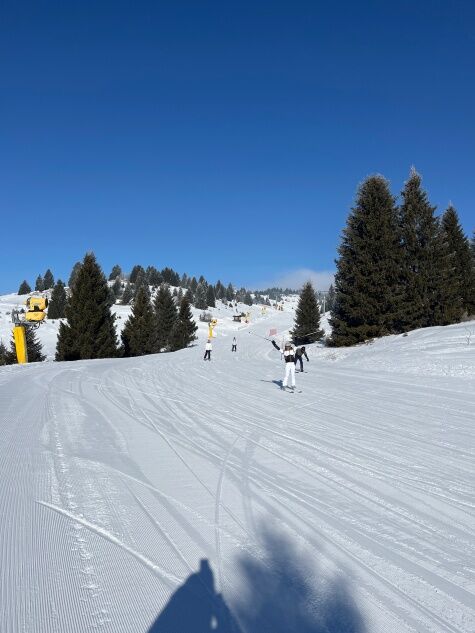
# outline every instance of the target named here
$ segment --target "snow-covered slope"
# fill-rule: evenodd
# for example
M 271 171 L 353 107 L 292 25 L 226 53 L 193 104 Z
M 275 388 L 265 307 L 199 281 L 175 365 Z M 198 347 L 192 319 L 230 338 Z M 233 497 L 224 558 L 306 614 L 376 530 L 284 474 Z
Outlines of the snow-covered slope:
M 467 341 L 466 329 L 475 323 L 421 331 L 348 350 L 332 350 L 312 345 L 305 374 L 296 374 L 301 393 L 281 392 L 278 385 L 284 369 L 279 355 L 263 337 L 274 327 L 282 335 L 292 325 L 292 308 L 283 313 L 256 314 L 249 327 L 224 319 L 214 343 L 211 363 L 203 362 L 203 325 L 199 344 L 181 352 L 131 359 L 0 367 L 0 629 L 1 633 L 196 631 L 375 633 L 385 632 L 463 633 L 475 630 L 474 477 L 475 394 L 475 340 Z M 231 338 L 237 331 L 238 353 L 231 354 Z

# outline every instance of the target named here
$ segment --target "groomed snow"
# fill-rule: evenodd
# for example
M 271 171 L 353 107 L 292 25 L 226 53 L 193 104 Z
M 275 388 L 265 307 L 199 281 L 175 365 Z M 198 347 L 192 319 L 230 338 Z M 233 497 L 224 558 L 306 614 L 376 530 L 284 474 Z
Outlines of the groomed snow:
M 280 356 L 263 337 L 275 326 L 279 341 L 293 322 L 293 304 L 287 303 L 285 312 L 270 311 L 263 317 L 255 307 L 250 325 L 231 323 L 232 310 L 222 308 L 210 364 L 203 361 L 205 326 L 201 324 L 198 345 L 176 353 L 129 359 L 35 364 L 0 368 L 0 631 L 4 633 L 198 631 L 373 633 L 467 633 L 475 630 L 474 479 L 475 383 L 475 323 L 416 331 L 343 351 L 311 345 L 305 374 L 296 374 L 301 393 L 281 393 L 278 383 L 284 371 Z M 55 323 L 39 328 L 50 357 L 54 355 Z M 2 336 L 9 336 L 4 313 L 13 296 L 0 299 Z M 221 629 L 199 624 L 212 614 Z M 232 335 L 238 336 L 238 353 L 231 354 Z

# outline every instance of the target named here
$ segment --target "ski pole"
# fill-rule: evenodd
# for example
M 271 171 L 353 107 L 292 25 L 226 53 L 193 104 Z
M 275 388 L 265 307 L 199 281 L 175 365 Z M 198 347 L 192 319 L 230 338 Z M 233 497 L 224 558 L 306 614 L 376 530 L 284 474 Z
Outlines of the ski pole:
M 249 331 L 248 333 L 255 336 L 263 339 L 269 341 L 270 341 L 272 340 L 268 338 L 260 335 L 258 335 L 254 333 Z

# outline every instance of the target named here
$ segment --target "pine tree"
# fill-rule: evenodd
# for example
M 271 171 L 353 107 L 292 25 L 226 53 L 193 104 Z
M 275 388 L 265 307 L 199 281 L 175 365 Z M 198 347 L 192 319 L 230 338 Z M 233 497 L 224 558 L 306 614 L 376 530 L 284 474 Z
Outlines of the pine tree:
M 18 295 L 23 295 L 31 293 L 31 288 L 25 279 L 21 284 L 18 291 Z
M 186 293 L 181 300 L 178 318 L 173 326 L 170 338 L 170 348 L 173 351 L 187 347 L 190 343 L 196 339 L 197 326 L 193 319 L 189 300 Z
M 142 269 L 138 271 L 135 281 L 134 288 L 134 300 L 136 299 L 139 289 L 143 288 L 146 293 L 150 296 L 150 291 L 149 286 L 147 282 L 147 277 L 145 271 Z
M 158 346 L 160 351 L 164 349 L 168 350 L 170 346 L 170 341 L 171 333 L 177 319 L 177 310 L 172 296 L 169 289 L 168 285 L 162 284 L 157 292 L 154 303 L 158 341 Z
M 221 282 L 222 281 L 218 280 L 215 287 L 215 297 L 220 300 L 224 299 L 226 294 L 226 290 L 224 286 Z
M 296 311 L 294 327 L 291 333 L 293 341 L 296 345 L 302 345 L 312 343 L 320 340 L 323 336 L 323 332 L 320 328 L 320 311 L 317 300 L 316 294 L 311 282 L 304 283 Z
M 145 271 L 141 265 L 135 265 L 132 269 L 129 278 L 130 283 L 135 284 L 137 277 L 141 272 L 145 275 Z
M 140 287 L 132 308 L 132 313 L 126 322 L 121 335 L 123 347 L 124 356 L 138 356 L 156 353 L 159 351 L 158 342 L 158 335 L 156 318 L 151 304 L 149 296 L 144 287 Z
M 123 293 L 122 288 L 122 284 L 121 280 L 119 276 L 117 276 L 111 288 L 115 298 L 115 300 L 119 300 L 121 297 Z
M 435 207 L 430 205 L 427 194 L 421 187 L 421 177 L 413 168 L 402 192 L 403 202 L 399 210 L 400 239 L 403 248 L 402 269 L 402 281 L 404 292 L 404 298 L 400 314 L 399 329 L 404 330 L 444 324 L 445 295 L 449 281 L 449 263 L 438 221 L 434 215 Z
M 326 310 L 331 312 L 333 309 L 335 301 L 335 292 L 333 284 L 331 284 L 328 291 L 326 299 Z
M 67 297 L 64 284 L 59 278 L 53 289 L 48 307 L 48 319 L 56 319 L 65 317 L 65 310 L 67 303 Z
M 177 305 L 180 305 L 184 295 L 182 287 L 181 286 L 178 290 L 177 297 Z
M 207 287 L 207 293 L 206 298 L 207 306 L 210 307 L 215 308 L 216 306 L 215 299 L 215 295 L 213 286 L 210 283 Z
M 30 327 L 25 327 L 25 333 L 27 353 L 28 363 L 42 362 L 47 358 L 43 353 L 42 343 L 37 338 L 35 329 Z M 13 337 L 12 337 L 8 364 L 17 364 L 17 360 L 15 343 Z
M 160 272 L 157 268 L 153 266 L 148 266 L 146 272 L 147 284 L 154 287 L 158 287 L 163 281 L 163 278 Z
M 128 281 L 122 295 L 121 304 L 124 305 L 129 305 L 132 300 L 134 296 L 134 292 L 132 286 Z
M 52 273 L 50 269 L 48 268 L 45 274 L 43 279 L 44 283 L 44 290 L 47 290 L 53 288 L 54 284 L 54 278 Z
M 246 291 L 243 299 L 243 303 L 246 305 L 251 306 L 253 305 L 253 300 L 251 295 L 249 291 Z
M 195 277 L 193 276 L 191 279 L 189 289 L 192 291 L 193 295 L 196 293 L 196 288 L 197 290 L 198 283 Z
M 230 282 L 226 290 L 225 296 L 227 301 L 233 301 L 234 297 L 235 294 L 234 289 L 231 283 Z
M 44 281 L 40 274 L 38 276 L 35 283 L 35 291 L 42 292 L 45 290 Z
M 447 323 L 459 322 L 464 314 L 469 316 L 475 313 L 475 272 L 473 266 L 469 240 L 465 235 L 459 221 L 458 215 L 454 207 L 450 205 L 443 215 L 441 225 L 444 239 L 451 265 L 448 296 L 446 301 L 448 317 Z
M 68 281 L 68 286 L 72 292 L 74 289 L 75 283 L 77 279 L 80 270 L 82 266 L 82 262 L 76 262 L 74 265 Z
M 3 365 L 11 364 L 11 356 L 4 343 L 0 339 L 0 366 L 5 366 Z
M 118 355 L 117 340 L 114 322 L 115 318 L 110 311 L 109 296 L 109 288 L 103 272 L 97 263 L 94 254 L 88 253 L 84 258 L 82 265 L 74 285 L 74 291 L 66 307 L 65 313 L 68 323 L 61 322 L 59 332 L 56 351 L 56 360 L 72 360 L 115 357 Z
M 376 175 L 366 179 L 358 189 L 356 203 L 349 216 L 340 247 L 335 280 L 336 296 L 331 319 L 332 331 L 331 344 L 338 346 L 354 344 L 393 332 L 400 310 L 401 291 L 399 286 L 401 253 L 399 242 L 396 211 L 393 197 L 390 192 L 388 182 L 382 176 Z
M 122 275 L 122 271 L 121 267 L 117 264 L 115 265 L 114 265 L 109 276 L 109 281 L 113 281 L 114 280 L 118 277 L 120 278 Z
M 195 294 L 195 299 L 194 304 L 197 309 L 206 310 L 208 306 L 207 301 L 207 293 L 206 286 L 202 283 L 198 283 L 198 285 Z

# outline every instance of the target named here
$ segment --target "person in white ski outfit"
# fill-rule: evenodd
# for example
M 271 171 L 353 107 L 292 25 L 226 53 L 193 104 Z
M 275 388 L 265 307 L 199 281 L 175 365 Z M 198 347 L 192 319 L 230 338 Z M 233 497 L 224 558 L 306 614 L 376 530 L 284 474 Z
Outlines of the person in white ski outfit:
M 204 360 L 209 360 L 210 362 L 211 358 L 212 344 L 210 339 L 208 339 L 205 347 L 205 351 Z
M 282 389 L 286 389 L 288 382 L 290 376 L 291 382 L 291 389 L 295 389 L 295 351 L 291 343 L 285 343 L 283 351 L 276 343 L 275 340 L 271 340 L 273 345 L 283 356 L 285 363 L 285 374 L 284 379 L 282 383 Z

